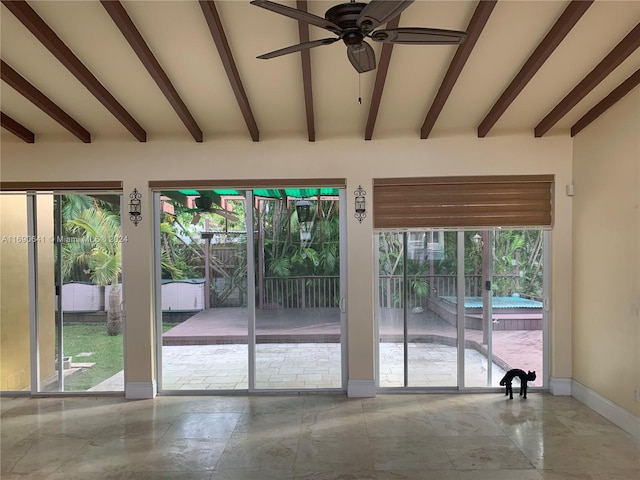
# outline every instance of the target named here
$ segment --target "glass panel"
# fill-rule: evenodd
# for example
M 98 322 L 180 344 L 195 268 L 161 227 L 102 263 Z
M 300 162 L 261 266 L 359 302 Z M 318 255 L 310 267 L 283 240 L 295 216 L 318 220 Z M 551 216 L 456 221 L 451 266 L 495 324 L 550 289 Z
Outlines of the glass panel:
M 541 386 L 543 377 L 543 331 L 543 281 L 543 232 L 539 230 L 498 229 L 484 232 L 465 231 L 465 387 L 497 387 L 506 372 L 511 369 L 516 369 L 536 371 L 537 379 L 528 385 Z M 516 378 L 514 388 L 520 384 Z
M 1 300 L 0 305 L 0 391 L 30 391 L 30 335 L 29 312 L 29 264 L 28 255 L 29 239 L 27 225 L 27 194 L 10 194 L 2 193 L 0 197 L 0 296 Z
M 236 195 L 232 197 L 215 197 L 213 202 L 201 201 L 197 191 L 187 197 L 176 192 L 162 192 L 159 230 L 161 255 L 161 283 L 159 287 L 162 307 L 161 390 L 213 391 L 248 389 L 248 327 L 246 241 L 244 196 Z
M 378 235 L 379 301 L 378 319 L 380 340 L 379 366 L 380 370 L 379 387 L 449 387 L 457 385 L 457 325 L 455 308 L 447 299 L 456 296 L 457 245 L 456 232 L 434 231 L 385 232 Z
M 317 189 L 315 197 L 277 199 L 256 196 L 255 204 L 256 246 L 256 352 L 255 389 L 323 389 L 342 388 L 342 371 L 340 301 L 340 246 L 339 201 L 338 196 L 322 196 Z
M 121 249 L 126 239 L 121 236 L 120 206 L 121 196 L 117 194 L 99 194 L 37 195 L 38 235 L 45 240 L 38 248 L 38 312 L 37 322 L 40 362 L 40 391 L 49 392 L 90 391 L 124 391 L 123 354 L 123 330 Z
M 379 387 L 405 387 L 404 312 L 404 239 L 402 232 L 389 232 L 378 233 L 378 305 L 377 316 L 379 336 Z
M 526 229 L 500 229 L 493 232 L 493 250 L 492 289 L 493 293 L 492 348 L 494 363 L 507 370 L 514 368 L 536 372 L 536 380 L 527 382 L 529 386 L 542 386 L 544 377 L 543 366 L 543 240 L 544 230 Z M 491 384 L 497 387 L 502 377 L 494 377 Z M 514 391 L 519 390 L 519 382 L 517 378 L 513 384 Z

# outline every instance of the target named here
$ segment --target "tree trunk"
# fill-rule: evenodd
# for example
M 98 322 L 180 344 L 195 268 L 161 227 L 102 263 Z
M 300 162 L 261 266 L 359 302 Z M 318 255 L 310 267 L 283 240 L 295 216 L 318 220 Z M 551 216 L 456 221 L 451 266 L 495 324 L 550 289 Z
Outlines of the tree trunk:
M 120 305 L 120 291 L 117 285 L 112 285 L 109 296 L 109 309 L 107 315 L 107 334 L 110 336 L 114 336 L 122 333 L 122 313 Z

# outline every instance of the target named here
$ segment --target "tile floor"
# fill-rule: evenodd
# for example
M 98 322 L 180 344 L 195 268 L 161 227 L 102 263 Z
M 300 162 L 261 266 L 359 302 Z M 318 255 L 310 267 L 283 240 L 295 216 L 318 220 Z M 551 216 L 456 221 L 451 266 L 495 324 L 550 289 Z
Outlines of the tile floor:
M 0 399 L 0 477 L 4 480 L 31 479 L 45 480 L 108 479 L 131 480 L 173 479 L 180 480 L 423 480 L 427 479 L 460 480 L 632 480 L 640 478 L 640 444 L 629 435 L 571 397 L 554 397 L 546 393 L 530 393 L 528 400 L 507 400 L 502 394 L 397 394 L 365 399 L 349 399 L 342 395 L 161 397 L 151 400 L 127 401 L 120 397 L 8 398 Z

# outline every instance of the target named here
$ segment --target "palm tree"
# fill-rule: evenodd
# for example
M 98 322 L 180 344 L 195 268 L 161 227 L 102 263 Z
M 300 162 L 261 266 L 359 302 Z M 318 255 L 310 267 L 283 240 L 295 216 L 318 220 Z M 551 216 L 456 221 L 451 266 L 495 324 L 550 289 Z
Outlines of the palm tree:
M 88 271 L 89 277 L 94 284 L 103 286 L 111 285 L 107 318 L 107 334 L 112 336 L 122 333 L 122 323 L 121 294 L 119 284 L 122 271 L 121 264 L 121 250 L 122 240 L 120 230 L 120 216 L 101 207 L 94 198 L 92 207 L 77 210 L 74 217 L 65 219 L 64 225 L 66 232 L 71 236 L 63 243 L 63 256 L 66 260 L 63 264 L 63 276 L 69 276 L 75 266 L 79 266 Z

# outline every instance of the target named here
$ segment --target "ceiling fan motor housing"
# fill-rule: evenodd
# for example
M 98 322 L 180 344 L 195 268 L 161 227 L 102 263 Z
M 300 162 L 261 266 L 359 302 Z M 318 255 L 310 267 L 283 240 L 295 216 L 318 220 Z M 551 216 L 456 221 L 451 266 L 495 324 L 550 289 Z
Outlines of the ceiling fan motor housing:
M 340 4 L 335 6 L 326 11 L 325 15 L 325 19 L 337 25 L 342 29 L 343 33 L 341 37 L 345 44 L 350 45 L 360 45 L 365 37 L 356 23 L 362 11 L 367 4 L 357 2 Z M 365 23 L 362 27 L 367 34 Z
M 213 199 L 210 197 L 204 196 L 200 196 L 195 199 L 195 204 L 198 209 L 206 211 L 211 209 L 213 203 Z

